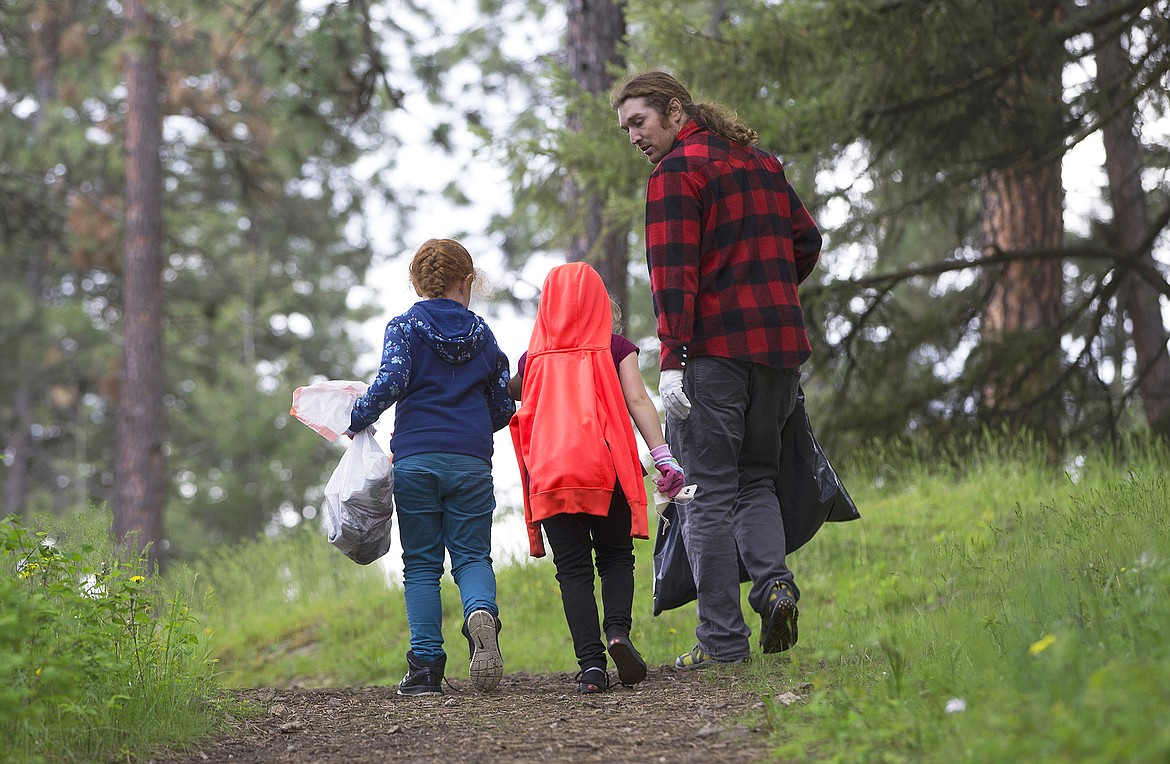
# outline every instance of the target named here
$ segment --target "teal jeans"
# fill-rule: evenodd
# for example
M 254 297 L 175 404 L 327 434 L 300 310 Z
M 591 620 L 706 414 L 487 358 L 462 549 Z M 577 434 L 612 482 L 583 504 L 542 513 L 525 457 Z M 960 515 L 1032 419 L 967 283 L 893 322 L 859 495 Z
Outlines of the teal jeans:
M 492 521 L 495 502 L 490 463 L 477 457 L 448 453 L 431 453 L 410 456 L 394 462 L 394 494 L 403 554 L 405 599 L 411 649 L 418 658 L 431 662 L 444 655 L 440 587 L 445 555 L 449 553 L 452 575 L 459 589 L 465 619 L 473 611 L 483 609 L 497 616 L 496 583 L 490 554 Z

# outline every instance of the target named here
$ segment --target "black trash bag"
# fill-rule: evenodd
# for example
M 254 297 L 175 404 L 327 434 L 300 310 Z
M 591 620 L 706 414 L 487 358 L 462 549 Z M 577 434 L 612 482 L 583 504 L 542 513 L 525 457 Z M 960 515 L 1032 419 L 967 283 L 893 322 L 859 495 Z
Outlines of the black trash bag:
M 654 571 L 654 585 L 652 605 L 652 613 L 656 616 L 664 611 L 685 605 L 698 597 L 692 571 L 686 551 L 682 533 L 682 525 L 677 504 L 672 502 L 664 508 L 659 517 L 655 541 L 653 565 Z M 740 582 L 750 580 L 740 558 Z
M 805 405 L 804 388 L 798 388 L 796 405 L 782 433 L 782 448 L 780 468 L 777 481 L 777 492 L 784 524 L 786 553 L 791 554 L 809 541 L 825 522 L 842 522 L 861 519 L 857 508 L 814 436 Z
M 814 436 L 805 406 L 803 389 L 799 388 L 795 407 L 782 433 L 782 451 L 777 480 L 777 492 L 784 526 L 786 554 L 792 553 L 807 543 L 825 522 L 843 522 L 861 518 L 857 508 Z M 686 554 L 678 506 L 672 502 L 662 512 L 658 523 L 654 552 L 654 576 L 653 615 L 684 605 L 697 598 L 692 570 Z M 739 559 L 740 583 L 751 580 L 742 561 Z

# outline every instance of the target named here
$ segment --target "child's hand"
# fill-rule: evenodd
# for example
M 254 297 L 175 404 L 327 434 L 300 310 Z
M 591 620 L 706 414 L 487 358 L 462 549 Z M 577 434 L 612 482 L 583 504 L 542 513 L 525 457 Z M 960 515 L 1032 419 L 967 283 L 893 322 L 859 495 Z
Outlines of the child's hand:
M 658 491 L 669 498 L 674 498 L 684 486 L 685 482 L 685 478 L 678 466 L 678 464 L 675 460 L 672 465 L 656 465 L 662 475 L 654 480 Z
M 659 493 L 671 498 L 677 495 L 685 484 L 685 477 L 679 463 L 670 453 L 669 446 L 664 444 L 652 450 L 651 455 L 660 474 L 654 481 Z

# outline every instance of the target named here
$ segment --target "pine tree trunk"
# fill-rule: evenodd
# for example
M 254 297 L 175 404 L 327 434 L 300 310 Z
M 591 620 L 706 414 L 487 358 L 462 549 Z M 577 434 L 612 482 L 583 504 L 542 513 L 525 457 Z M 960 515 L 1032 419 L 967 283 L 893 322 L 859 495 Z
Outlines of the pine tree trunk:
M 624 5 L 610 0 L 569 0 L 566 7 L 567 19 L 566 61 L 574 80 L 582 90 L 604 99 L 613 83 L 608 67 L 624 63 L 616 50 L 625 35 Z M 567 205 L 575 225 L 575 231 L 565 248 L 568 261 L 587 261 L 597 269 L 611 296 L 625 315 L 628 299 L 629 229 L 606 223 L 604 216 L 604 199 L 595 191 L 584 190 L 571 178 L 564 183 Z M 583 126 L 580 114 L 569 114 L 569 127 L 579 132 Z
M 113 512 L 115 537 L 123 544 L 136 543 L 138 550 L 148 547 L 152 571 L 159 559 L 162 524 L 164 466 L 162 448 L 164 426 L 162 356 L 162 297 L 161 288 L 162 210 L 161 125 L 158 40 L 156 23 L 146 10 L 146 0 L 127 0 L 125 7 L 125 32 L 128 51 L 125 62 L 128 106 L 126 128 L 126 210 L 122 348 L 120 372 L 120 392 L 117 406 Z
M 1103 124 L 1105 167 L 1109 183 L 1117 239 L 1125 257 L 1155 265 L 1151 249 L 1146 245 L 1150 232 L 1150 223 L 1141 176 L 1140 145 L 1133 128 L 1138 117 L 1131 101 L 1109 103 L 1113 117 Z M 1143 402 L 1146 420 L 1152 430 L 1170 437 L 1170 355 L 1167 350 L 1170 336 L 1162 320 L 1159 291 L 1141 277 L 1120 267 L 1116 275 L 1122 280 L 1119 290 L 1121 304 L 1131 323 L 1131 337 L 1137 361 L 1138 387 Z M 1127 90 L 1129 58 L 1119 36 L 1100 29 L 1094 36 L 1096 44 L 1097 77 L 1100 89 L 1118 101 Z
M 1000 419 L 1050 435 L 1058 434 L 1052 429 L 1059 421 L 1056 411 L 1058 402 L 1048 389 L 1060 372 L 1060 340 L 1057 329 L 1062 316 L 1062 261 L 1056 259 L 1010 262 L 996 270 L 983 320 L 983 343 L 995 361 L 984 388 L 985 405 L 994 419 Z M 1063 237 L 1062 205 L 1064 200 L 1058 161 L 1031 170 L 993 172 L 985 181 L 983 222 L 984 246 L 1000 252 L 1021 252 L 1060 249 Z
M 1004 113 L 1003 130 L 1017 142 L 1015 159 L 1010 165 L 990 171 L 984 179 L 982 229 L 984 250 L 1003 253 L 1059 250 L 1063 243 L 1063 189 L 1061 179 L 1063 46 L 1058 37 L 1038 35 L 1025 60 L 1021 62 L 998 94 L 1004 105 L 1019 104 L 1019 118 L 1010 107 Z M 989 419 L 1051 439 L 1058 438 L 1063 417 L 1059 386 L 1061 359 L 1059 327 L 1063 314 L 1063 262 L 1058 258 L 1009 262 L 990 272 L 989 296 L 982 322 L 982 349 L 990 362 L 984 388 L 984 412 Z M 1041 29 L 1055 24 L 1061 16 L 1060 4 L 1051 0 L 1030 0 L 1028 13 Z

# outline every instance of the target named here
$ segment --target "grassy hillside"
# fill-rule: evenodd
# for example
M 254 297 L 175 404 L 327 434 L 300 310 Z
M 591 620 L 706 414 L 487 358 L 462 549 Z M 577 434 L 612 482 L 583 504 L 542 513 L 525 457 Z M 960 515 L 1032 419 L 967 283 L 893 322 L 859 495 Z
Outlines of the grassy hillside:
M 792 651 L 728 670 L 769 697 L 758 723 L 773 728 L 778 757 L 806 761 L 1170 761 L 1170 533 L 1168 526 L 1170 455 L 1163 446 L 1135 447 L 1124 464 L 1106 454 L 1087 455 L 1055 467 L 1026 449 L 983 443 L 932 456 L 929 469 L 920 455 L 883 453 L 841 470 L 864 519 L 828 527 L 789 560 L 802 591 L 799 643 Z M 207 597 L 199 608 L 223 682 L 231 686 L 391 684 L 402 678 L 408 637 L 402 595 L 378 566 L 358 567 L 309 530 L 215 554 L 186 573 Z M 498 578 L 506 671 L 565 672 L 576 670 L 551 562 L 548 558 L 501 566 Z M 651 617 L 651 542 L 639 542 L 634 638 L 650 663 L 665 664 L 694 644 L 694 605 Z M 449 576 L 443 584 L 450 676 L 466 677 L 458 598 Z

